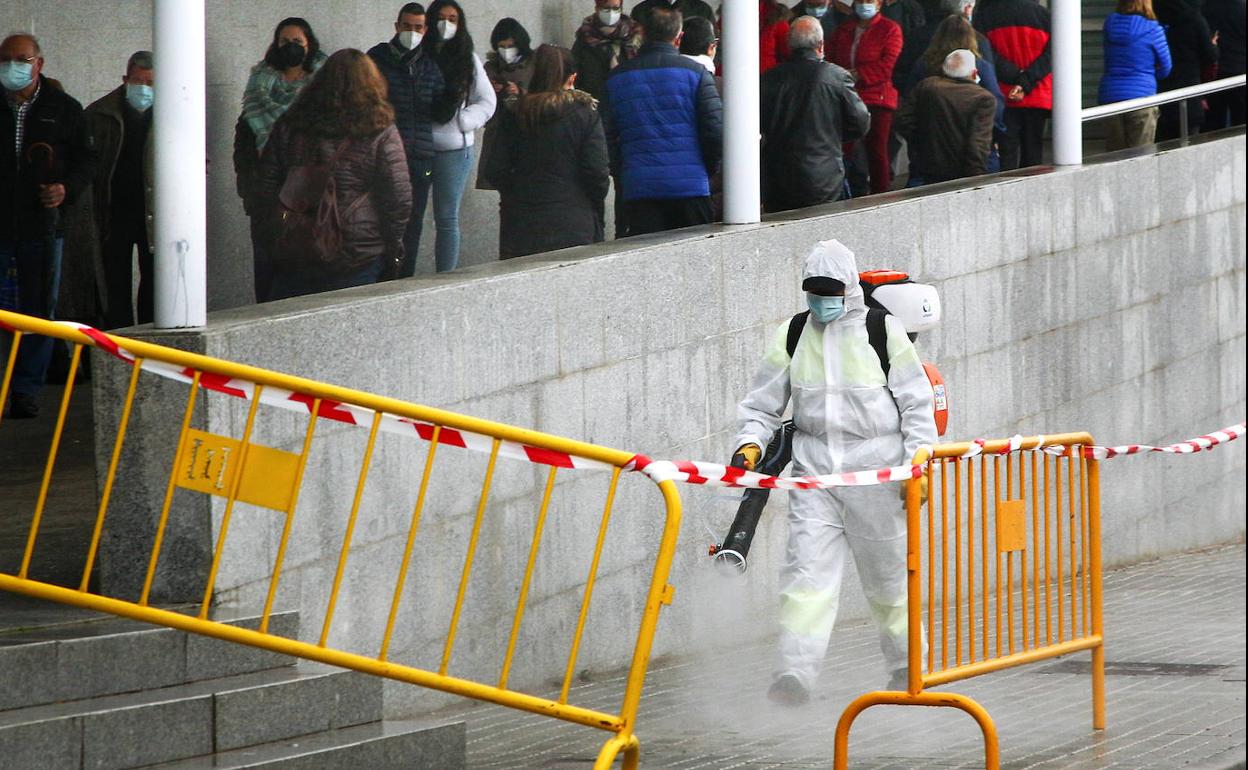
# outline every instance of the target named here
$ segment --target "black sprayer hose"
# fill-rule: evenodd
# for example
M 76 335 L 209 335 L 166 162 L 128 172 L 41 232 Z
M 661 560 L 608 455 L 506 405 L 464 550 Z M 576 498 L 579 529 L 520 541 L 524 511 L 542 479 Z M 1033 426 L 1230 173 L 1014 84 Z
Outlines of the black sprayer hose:
M 711 550 L 717 565 L 732 567 L 740 573 L 746 572 L 746 560 L 757 526 L 770 494 L 769 489 L 749 489 L 744 492 L 743 498 L 733 522 L 721 545 L 714 546 Z M 761 462 L 754 470 L 767 475 L 778 476 L 790 462 L 792 455 L 792 439 L 795 427 L 792 421 L 786 421 L 774 435 L 767 447 Z

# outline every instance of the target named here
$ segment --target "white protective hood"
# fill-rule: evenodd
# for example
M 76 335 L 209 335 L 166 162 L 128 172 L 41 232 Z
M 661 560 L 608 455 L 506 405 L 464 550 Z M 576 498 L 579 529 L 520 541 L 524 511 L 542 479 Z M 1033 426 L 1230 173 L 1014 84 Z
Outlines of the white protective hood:
M 817 243 L 806 259 L 802 277 L 803 281 L 813 277 L 828 277 L 845 283 L 845 304 L 846 314 L 844 319 L 865 316 L 865 298 L 858 279 L 858 272 L 855 254 L 837 240 L 834 239 Z
M 866 330 L 866 310 L 853 252 L 836 240 L 817 243 L 806 260 L 803 277 L 826 276 L 846 283 L 845 316 L 826 324 L 809 319 L 791 360 L 787 351 L 788 319 L 777 330 L 749 391 L 738 406 L 739 432 L 736 446 L 752 442 L 765 448 L 792 401 L 792 418 L 797 428 L 794 443 L 795 474 L 821 474 L 866 470 L 905 464 L 920 445 L 936 442 L 931 385 L 901 322 L 891 316 L 886 317 L 890 371 L 886 379 Z

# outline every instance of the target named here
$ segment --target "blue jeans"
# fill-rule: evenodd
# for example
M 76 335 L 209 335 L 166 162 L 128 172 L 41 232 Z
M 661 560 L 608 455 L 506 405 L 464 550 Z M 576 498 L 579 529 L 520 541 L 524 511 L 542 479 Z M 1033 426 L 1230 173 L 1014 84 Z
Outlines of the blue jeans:
M 412 190 L 412 206 L 404 237 L 404 259 L 399 272 L 399 277 L 405 278 L 415 275 L 419 246 L 423 230 L 423 222 L 432 181 L 433 165 L 433 158 L 409 158 L 408 167 Z
M 59 289 L 63 241 L 60 237 L 49 241 L 42 238 L 21 239 L 0 241 L 0 264 L 5 264 L 12 260 L 16 262 L 19 283 L 18 312 L 50 320 L 54 318 Z M 16 394 L 35 396 L 43 385 L 53 349 L 53 338 L 24 335 L 21 341 L 12 378 L 11 391 Z M 0 348 L 5 357 L 0 366 L 5 363 L 13 335 L 0 332 L 4 344 Z M 50 244 L 52 253 L 47 253 Z
M 433 207 L 436 231 L 435 250 L 436 272 L 448 272 L 457 268 L 460 248 L 459 212 L 472 161 L 473 147 L 466 147 L 461 149 L 438 152 L 433 159 L 432 187 Z

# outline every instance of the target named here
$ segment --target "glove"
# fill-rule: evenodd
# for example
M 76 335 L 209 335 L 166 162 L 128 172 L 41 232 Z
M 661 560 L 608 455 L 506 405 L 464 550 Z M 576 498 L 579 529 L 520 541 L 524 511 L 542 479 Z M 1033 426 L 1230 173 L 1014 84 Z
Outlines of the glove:
M 928 498 L 928 480 L 926 474 L 918 479 L 920 487 L 920 505 L 926 504 Z M 908 484 L 900 484 L 899 498 L 904 502 L 907 496 Z
M 754 470 L 761 456 L 762 452 L 761 448 L 752 443 L 743 445 L 736 450 L 730 463 L 731 467 L 750 471 Z

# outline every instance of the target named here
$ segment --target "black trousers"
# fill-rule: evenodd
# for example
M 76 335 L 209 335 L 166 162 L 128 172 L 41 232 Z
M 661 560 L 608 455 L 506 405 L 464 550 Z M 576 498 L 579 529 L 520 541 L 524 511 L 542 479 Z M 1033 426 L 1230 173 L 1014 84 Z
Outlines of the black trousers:
M 1212 130 L 1245 124 L 1245 88 L 1239 88 L 1210 94 L 1205 98 L 1209 108 L 1206 112 L 1204 125 L 1207 130 Z
M 1176 102 L 1168 104 L 1160 105 L 1160 111 L 1155 138 L 1157 142 L 1182 138 L 1182 124 L 1180 104 Z M 1187 132 L 1190 137 L 1200 133 L 1203 127 L 1204 113 L 1200 98 L 1186 99 Z
M 260 303 L 272 301 L 272 287 L 274 275 L 274 267 L 270 253 L 271 233 L 266 226 L 267 220 L 258 214 L 249 214 L 249 232 L 253 250 L 253 269 L 255 302 Z
M 154 313 L 154 262 L 147 238 L 145 226 L 141 222 L 134 226 L 114 230 L 104 240 L 102 254 L 106 280 L 108 305 L 105 320 L 106 328 L 113 329 L 152 322 Z M 134 282 L 133 269 L 133 253 L 137 247 L 139 277 L 137 303 L 132 299 Z
M 1037 108 L 1006 108 L 1005 113 L 1006 132 L 1001 138 L 999 144 L 1001 167 L 1003 171 L 1024 167 L 1039 165 L 1043 162 L 1043 139 L 1045 124 L 1049 117 L 1051 111 Z
M 644 199 L 623 201 L 621 206 L 624 222 L 624 228 L 621 236 L 620 227 L 617 221 L 617 237 L 627 237 L 648 233 L 659 232 L 703 224 L 708 224 L 714 221 L 713 209 L 710 196 L 681 199 Z

